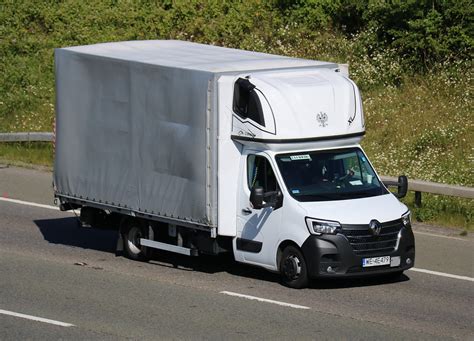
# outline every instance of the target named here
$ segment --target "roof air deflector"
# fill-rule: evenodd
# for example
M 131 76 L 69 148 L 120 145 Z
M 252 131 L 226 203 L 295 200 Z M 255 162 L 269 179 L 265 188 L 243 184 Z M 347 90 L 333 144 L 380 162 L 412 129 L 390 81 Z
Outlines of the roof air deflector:
M 237 115 L 244 119 L 249 119 L 257 123 L 262 126 L 265 126 L 265 122 L 261 103 L 258 95 L 255 90 L 256 86 L 249 81 L 248 79 L 244 78 L 239 78 L 235 83 L 234 87 L 233 110 Z

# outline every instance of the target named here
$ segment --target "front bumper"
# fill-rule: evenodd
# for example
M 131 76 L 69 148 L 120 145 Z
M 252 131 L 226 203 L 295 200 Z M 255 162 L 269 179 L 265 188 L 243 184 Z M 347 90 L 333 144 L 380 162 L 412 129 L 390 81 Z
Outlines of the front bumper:
M 312 235 L 305 241 L 301 248 L 307 264 L 308 273 L 311 278 L 350 277 L 358 277 L 383 274 L 404 271 L 414 266 L 415 256 L 415 242 L 412 230 L 404 227 L 401 230 L 400 240 L 396 249 L 390 252 L 384 252 L 381 254 L 359 255 L 355 254 L 347 238 L 343 235 L 324 235 L 320 236 Z M 362 268 L 362 258 L 383 256 L 400 257 L 400 265 L 392 267 L 389 265 Z

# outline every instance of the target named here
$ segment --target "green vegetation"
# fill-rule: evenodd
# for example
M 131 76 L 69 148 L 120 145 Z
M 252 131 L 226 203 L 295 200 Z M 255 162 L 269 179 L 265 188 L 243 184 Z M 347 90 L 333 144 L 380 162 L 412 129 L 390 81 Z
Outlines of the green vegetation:
M 422 195 L 422 207 L 419 208 L 414 206 L 414 193 L 410 192 L 403 201 L 410 207 L 412 214 L 412 218 L 414 221 L 425 222 L 435 222 L 440 225 L 449 226 L 460 227 L 472 232 L 472 222 L 474 219 L 474 209 L 472 199 L 463 199 L 424 193 Z
M 46 168 L 51 168 L 53 160 L 53 151 L 51 143 L 43 142 L 17 142 L 15 143 L 6 143 L 0 144 L 0 164 L 5 163 L 21 166 L 24 166 L 29 164 L 43 166 Z
M 54 117 L 54 89 L 53 58 L 54 48 L 111 41 L 146 39 L 178 39 L 299 57 L 349 63 L 351 76 L 362 89 L 368 133 L 363 145 L 380 174 L 393 175 L 405 174 L 409 177 L 438 182 L 474 186 L 474 180 L 471 169 L 474 146 L 472 87 L 472 67 L 474 6 L 471 0 L 396 0 L 392 1 L 358 0 L 274 0 L 220 1 L 216 0 L 108 1 L 7 1 L 0 2 L 0 131 L 51 131 Z M 457 225 L 472 230 L 474 205 L 472 200 L 427 196 L 422 209 L 414 209 L 415 217 L 419 220 Z M 41 144 L 0 145 L 0 159 L 12 159 L 35 163 L 52 163 L 51 149 Z M 411 205 L 411 197 L 406 200 Z

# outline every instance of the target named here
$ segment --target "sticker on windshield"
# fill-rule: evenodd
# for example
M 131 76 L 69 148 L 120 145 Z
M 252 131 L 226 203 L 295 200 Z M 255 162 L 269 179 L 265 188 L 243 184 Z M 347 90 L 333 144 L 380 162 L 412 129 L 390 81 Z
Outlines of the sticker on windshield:
M 354 186 L 357 185 L 363 185 L 362 181 L 358 180 L 353 180 L 355 181 L 349 181 L 350 184 Z
M 307 160 L 311 161 L 311 158 L 309 154 L 305 154 L 301 155 L 294 155 L 290 156 L 290 158 L 292 161 L 301 160 Z
M 292 192 L 294 194 L 299 194 L 300 192 L 301 191 L 297 189 L 293 189 Z

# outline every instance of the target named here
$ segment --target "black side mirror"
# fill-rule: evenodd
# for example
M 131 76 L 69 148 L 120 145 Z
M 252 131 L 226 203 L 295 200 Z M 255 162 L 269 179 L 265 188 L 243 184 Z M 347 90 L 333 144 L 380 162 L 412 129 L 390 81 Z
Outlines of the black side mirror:
M 408 180 L 406 176 L 402 175 L 398 177 L 398 181 L 388 180 L 384 181 L 384 185 L 387 187 L 391 186 L 393 187 L 397 186 L 397 193 L 392 193 L 398 198 L 402 198 L 406 196 L 408 189 Z
M 398 178 L 398 184 L 397 198 L 402 198 L 406 196 L 408 189 L 408 180 L 406 176 L 402 175 L 401 174 Z
M 275 210 L 281 207 L 282 207 L 283 201 L 283 196 L 281 191 L 277 190 L 278 191 L 273 191 L 265 193 L 264 194 L 264 198 L 265 202 L 264 207 L 273 207 Z
M 259 186 L 252 188 L 250 196 L 250 201 L 254 209 L 260 209 L 263 207 L 264 193 L 263 187 Z

